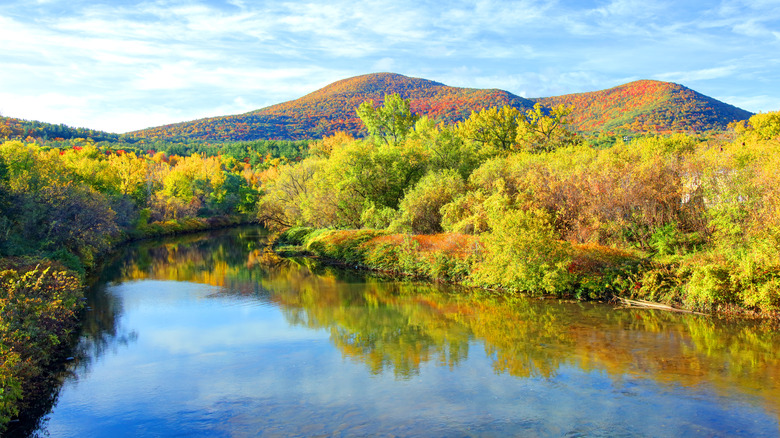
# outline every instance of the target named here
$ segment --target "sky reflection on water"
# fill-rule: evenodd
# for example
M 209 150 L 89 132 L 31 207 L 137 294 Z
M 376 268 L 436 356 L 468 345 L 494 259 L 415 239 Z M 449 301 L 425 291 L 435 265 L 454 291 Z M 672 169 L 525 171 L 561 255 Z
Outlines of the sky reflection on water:
M 483 435 L 722 436 L 778 436 L 779 361 L 775 330 L 751 323 L 725 324 L 699 317 L 646 311 L 618 310 L 602 305 L 479 296 L 451 287 L 385 280 L 301 261 L 262 260 L 262 235 L 255 230 L 232 230 L 223 234 L 140 244 L 119 256 L 92 293 L 92 319 L 85 322 L 80 361 L 43 428 L 53 436 L 298 436 L 324 435 L 479 436 Z

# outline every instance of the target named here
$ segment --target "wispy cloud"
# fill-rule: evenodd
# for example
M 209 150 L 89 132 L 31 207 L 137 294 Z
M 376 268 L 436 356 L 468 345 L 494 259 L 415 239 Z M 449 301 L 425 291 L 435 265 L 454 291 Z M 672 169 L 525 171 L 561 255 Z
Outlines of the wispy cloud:
M 687 83 L 704 80 L 724 78 L 733 75 L 737 67 L 735 66 L 723 66 L 725 67 L 720 67 L 681 72 L 673 72 L 658 74 L 653 77 L 656 79 L 666 81 L 671 81 Z
M 340 78 L 377 71 L 393 71 L 460 86 L 499 88 L 534 97 L 606 88 L 631 78 L 653 78 L 701 86 L 719 96 L 741 96 L 753 111 L 770 110 L 780 99 L 778 66 L 780 49 L 780 4 L 775 0 L 727 0 L 694 4 L 666 1 L 615 0 L 604 2 L 457 0 L 446 5 L 408 0 L 351 2 L 337 0 L 327 3 L 288 1 L 277 2 L 148 0 L 91 2 L 84 0 L 21 1 L 7 0 L 0 5 L 0 54 L 5 62 L 0 72 L 0 107 L 6 115 L 121 131 L 209 115 L 243 112 L 251 105 L 265 106 L 301 96 Z

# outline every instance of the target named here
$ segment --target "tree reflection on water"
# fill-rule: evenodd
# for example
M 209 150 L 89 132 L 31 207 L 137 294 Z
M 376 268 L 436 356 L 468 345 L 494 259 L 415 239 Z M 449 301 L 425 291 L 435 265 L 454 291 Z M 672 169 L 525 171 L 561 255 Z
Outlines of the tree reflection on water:
M 522 378 L 551 378 L 564 367 L 603 372 L 617 383 L 627 376 L 650 379 L 661 385 L 695 387 L 705 383 L 724 395 L 737 392 L 759 400 L 765 409 L 778 417 L 780 394 L 780 339 L 771 323 L 750 321 L 728 322 L 706 317 L 649 310 L 618 309 L 604 304 L 532 299 L 407 280 L 389 280 L 364 273 L 325 266 L 312 259 L 278 259 L 264 250 L 266 236 L 262 230 L 247 228 L 135 244 L 125 248 L 107 265 L 91 294 L 79 349 L 82 369 L 109 350 L 133 341 L 136 334 L 117 325 L 123 304 L 105 285 L 146 279 L 182 281 L 219 286 L 219 292 L 213 295 L 259 300 L 279 306 L 289 324 L 328 331 L 332 342 L 345 357 L 364 364 L 373 374 L 392 372 L 399 380 L 417 375 L 423 363 L 456 368 L 468 358 L 470 348 L 484 348 L 492 361 L 494 371 Z

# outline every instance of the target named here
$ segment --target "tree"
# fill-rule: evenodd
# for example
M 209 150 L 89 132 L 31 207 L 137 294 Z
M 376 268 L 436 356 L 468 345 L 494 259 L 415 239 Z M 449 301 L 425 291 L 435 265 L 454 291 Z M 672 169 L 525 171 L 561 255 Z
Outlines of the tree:
M 761 113 L 751 116 L 747 122 L 743 121 L 734 123 L 733 125 L 737 133 L 742 134 L 743 138 L 750 138 L 758 140 L 769 140 L 780 136 L 780 111 L 777 112 Z
M 402 99 L 398 93 L 384 96 L 384 103 L 381 107 L 375 108 L 373 100 L 363 102 L 357 109 L 357 114 L 363 122 L 371 137 L 382 140 L 386 145 L 395 145 L 403 141 L 412 130 L 419 117 L 411 112 L 409 99 Z
M 416 142 L 420 144 L 428 156 L 428 169 L 433 170 L 439 170 L 454 169 L 466 180 L 474 169 L 478 167 L 481 160 L 475 143 L 466 141 L 458 132 L 456 127 L 442 124 L 437 125 L 431 120 L 424 116 L 416 123 L 414 132 L 405 145 L 410 146 L 410 142 Z
M 430 234 L 437 233 L 442 231 L 441 221 L 442 217 L 441 208 L 452 201 L 455 197 L 465 192 L 465 184 L 462 177 L 453 169 L 427 173 L 412 189 L 410 189 L 400 203 L 401 221 L 410 228 L 412 232 Z
M 486 108 L 478 112 L 473 112 L 468 119 L 462 122 L 458 123 L 458 130 L 463 137 L 479 144 L 484 148 L 490 147 L 502 151 L 508 151 L 514 148 L 515 143 L 518 131 L 518 126 L 520 114 L 519 110 L 509 105 L 506 105 L 500 109 L 496 107 Z
M 2 155 L 0 155 L 0 252 L 2 254 L 6 236 L 10 230 L 11 223 L 10 219 L 7 215 L 11 201 L 10 197 L 11 195 L 7 182 L 8 182 L 8 170 Z
M 326 158 L 330 157 L 333 151 L 346 145 L 353 142 L 354 138 L 349 134 L 343 131 L 336 131 L 333 135 L 325 137 L 318 141 L 315 141 L 309 144 L 309 154 L 313 156 Z
M 500 192 L 490 198 L 488 210 L 488 221 L 491 231 L 482 235 L 481 240 L 484 246 L 484 258 L 477 263 L 473 273 L 473 279 L 479 284 L 495 285 L 529 293 L 560 293 L 569 287 L 571 279 L 567 269 L 572 260 L 570 243 L 559 241 L 552 223 L 552 218 L 549 212 L 539 208 L 517 209 L 510 206 L 509 200 L 504 193 Z
M 144 159 L 138 158 L 135 153 L 130 152 L 125 154 L 109 156 L 108 162 L 118 178 L 119 191 L 121 195 L 131 197 L 138 206 L 145 206 L 147 202 L 147 194 L 145 189 L 146 177 L 148 171 L 149 163 Z
M 541 104 L 537 103 L 532 110 L 527 110 L 524 117 L 518 119 L 516 142 L 520 147 L 533 152 L 548 152 L 567 145 L 579 143 L 580 139 L 577 135 L 566 128 L 569 122 L 566 118 L 573 110 L 563 105 L 559 105 L 550 109 L 549 113 L 542 108 Z
M 304 215 L 302 210 L 311 189 L 315 187 L 312 183 L 313 178 L 322 164 L 322 159 L 316 158 L 309 158 L 299 163 L 282 165 L 266 173 L 266 179 L 262 184 L 263 195 L 259 201 L 257 209 L 258 219 L 267 226 L 273 228 L 285 228 L 297 225 L 311 225 L 304 222 Z M 335 191 L 328 186 L 330 192 Z

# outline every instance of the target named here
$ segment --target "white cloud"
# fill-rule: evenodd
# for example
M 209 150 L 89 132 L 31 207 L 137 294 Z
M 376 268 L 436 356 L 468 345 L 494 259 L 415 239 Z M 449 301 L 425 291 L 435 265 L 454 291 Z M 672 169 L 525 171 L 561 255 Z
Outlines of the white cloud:
M 376 61 L 373 65 L 373 70 L 379 72 L 391 72 L 396 64 L 393 58 L 386 57 Z
M 377 71 L 394 71 L 459 86 L 498 88 L 535 97 L 584 91 L 614 86 L 627 78 L 649 78 L 706 84 L 714 94 L 725 95 L 765 96 L 779 100 L 776 51 L 780 42 L 780 10 L 777 1 L 724 1 L 710 5 L 616 0 L 605 3 L 475 0 L 457 0 L 446 5 L 408 0 L 351 2 L 340 0 L 324 4 L 291 1 L 265 3 L 231 0 L 218 6 L 203 2 L 148 0 L 116 6 L 86 2 L 27 2 L 7 0 L 0 7 L 0 55 L 5 61 L 0 73 L 0 94 L 5 114 L 55 122 L 78 119 L 80 126 L 117 130 L 138 129 L 137 123 L 161 124 L 181 118 L 247 111 L 250 104 L 267 105 L 293 99 L 341 78 Z M 58 96 L 48 105 L 42 96 Z M 148 123 L 151 114 L 160 121 Z
M 659 80 L 686 83 L 697 81 L 722 78 L 730 76 L 736 72 L 737 68 L 736 66 L 722 66 L 724 67 L 719 67 L 696 70 L 692 71 L 676 72 L 671 72 L 653 75 L 653 77 Z
M 714 98 L 746 110 L 757 113 L 760 112 L 767 112 L 780 111 L 780 102 L 776 96 L 764 94 L 762 95 L 747 96 L 743 95 L 727 95 Z

